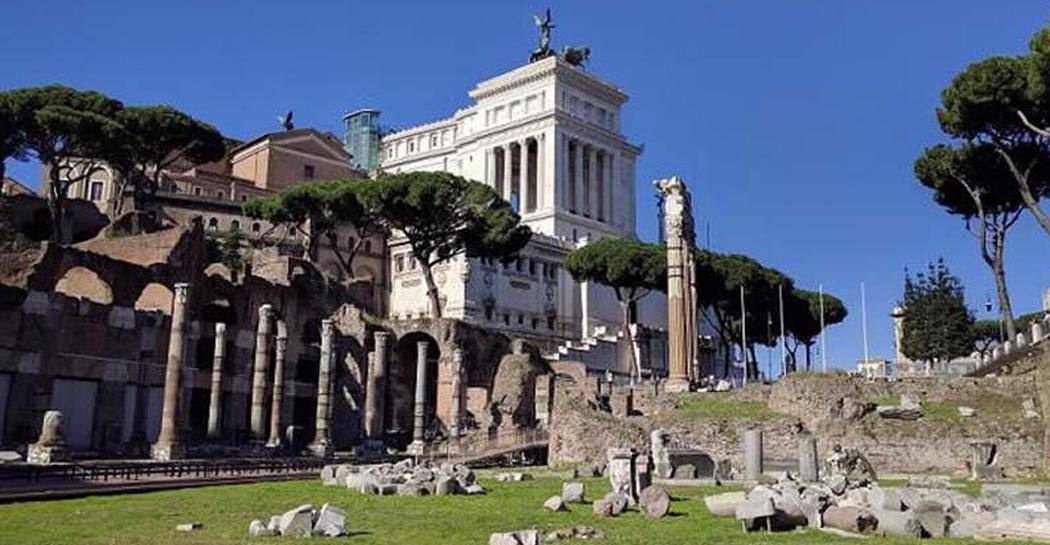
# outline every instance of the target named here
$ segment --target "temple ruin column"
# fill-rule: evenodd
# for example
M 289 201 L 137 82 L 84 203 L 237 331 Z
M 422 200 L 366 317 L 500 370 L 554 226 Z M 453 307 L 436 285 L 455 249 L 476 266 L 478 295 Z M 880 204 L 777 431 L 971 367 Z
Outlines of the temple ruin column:
M 519 158 L 520 165 L 519 186 L 519 214 L 524 214 L 530 210 L 528 204 L 530 196 L 529 181 L 529 150 L 528 137 L 519 142 L 519 147 L 520 151 Z
M 215 324 L 215 334 L 209 408 L 207 438 L 212 439 L 218 439 L 221 435 L 222 374 L 226 345 L 226 323 L 219 322 Z
M 696 352 L 697 339 L 691 327 L 697 311 L 695 302 L 692 298 L 692 279 L 691 265 L 695 240 L 689 193 L 683 181 L 675 176 L 669 179 L 657 180 L 654 184 L 663 195 L 665 234 L 667 250 L 668 286 L 668 361 L 669 374 L 665 391 L 672 392 L 688 391 L 690 387 L 690 368 L 692 364 L 692 357 Z
M 375 332 L 373 336 L 374 346 L 373 356 L 368 375 L 366 391 L 366 434 L 369 440 L 382 441 L 384 426 L 384 401 L 383 396 L 386 371 L 387 347 L 390 334 L 386 332 Z
M 743 443 L 745 463 L 745 479 L 749 481 L 758 481 L 763 473 L 763 455 L 762 430 L 758 428 L 749 428 L 744 431 L 743 439 Z
M 819 465 L 816 438 L 810 434 L 803 434 L 799 436 L 799 474 L 803 483 L 810 483 L 819 481 Z
M 257 327 L 251 399 L 250 424 L 251 438 L 256 441 L 265 441 L 267 437 L 265 426 L 265 403 L 266 377 L 268 372 L 270 339 L 272 332 L 273 311 L 271 304 L 263 304 L 259 309 L 259 319 Z
M 331 381 L 332 363 L 334 359 L 334 353 L 335 324 L 331 319 L 322 320 L 321 354 L 319 366 L 317 389 L 316 395 L 317 401 L 315 432 L 315 437 L 309 448 L 312 453 L 317 456 L 328 456 L 332 450 L 329 428 L 329 421 L 331 410 Z
M 413 440 L 408 449 L 410 454 L 422 455 L 425 445 L 425 425 L 426 393 L 428 346 L 428 341 L 418 341 L 417 346 L 416 377 L 414 405 Z
M 464 380 L 463 353 L 463 349 L 455 348 L 452 354 L 451 365 L 451 397 L 449 421 L 449 432 L 451 437 L 455 438 L 461 436 L 461 422 L 464 406 Z
M 573 212 L 579 215 L 583 215 L 584 211 L 584 193 L 583 170 L 583 147 L 579 140 L 574 140 L 574 161 L 573 176 L 574 190 L 573 201 Z
M 580 281 L 581 315 L 581 339 L 585 339 L 589 336 L 590 330 L 589 293 L 590 295 L 589 285 L 589 281 Z
M 269 439 L 266 445 L 271 448 L 280 448 L 284 446 L 283 431 L 284 372 L 288 338 L 285 320 L 277 320 L 277 333 L 275 341 L 274 376 L 273 380 Z
M 174 288 L 171 328 L 168 351 L 168 358 L 165 379 L 161 428 L 158 439 L 151 447 L 151 457 L 156 460 L 171 460 L 185 457 L 185 448 L 181 439 L 181 431 L 178 426 L 179 407 L 182 381 L 182 370 L 186 344 L 187 313 L 191 286 L 187 283 L 175 283 Z
M 508 144 L 503 147 L 504 153 L 504 161 L 503 184 L 501 196 L 507 201 L 510 202 L 513 194 L 513 188 L 512 184 L 513 180 L 513 149 L 511 144 Z

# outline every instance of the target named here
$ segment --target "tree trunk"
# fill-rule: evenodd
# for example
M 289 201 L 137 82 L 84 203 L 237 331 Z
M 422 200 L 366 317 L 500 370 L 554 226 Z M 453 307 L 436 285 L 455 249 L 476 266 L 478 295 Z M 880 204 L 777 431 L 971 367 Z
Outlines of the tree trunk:
M 632 383 L 637 383 L 641 376 L 640 363 L 635 352 L 633 334 L 630 327 L 630 301 L 625 301 L 621 300 L 620 304 L 622 311 L 624 334 L 627 343 L 632 369 L 635 379 Z
M 1033 194 L 1028 183 L 1028 179 L 1030 174 L 1030 169 L 1022 172 L 1013 161 L 1009 154 L 1001 147 L 997 145 L 996 150 L 999 154 L 1007 163 L 1010 169 L 1013 174 L 1023 201 L 1026 207 L 1032 214 L 1040 225 L 1049 236 L 1050 234 L 1050 219 L 1038 204 L 1038 200 Z
M 442 313 L 438 291 L 432 273 L 431 266 L 420 259 L 419 262 L 424 277 L 424 281 L 427 289 L 427 295 L 429 300 L 431 313 L 431 318 L 442 318 Z
M 805 368 L 807 372 L 812 370 L 812 359 L 811 352 L 812 344 L 808 343 L 805 346 L 806 363 Z
M 1017 332 L 1013 317 L 1012 308 L 1006 282 L 1004 262 L 1004 249 L 1005 243 L 1003 231 L 997 231 L 993 236 L 993 253 L 990 265 L 995 278 L 1001 313 L 1001 318 L 1004 322 L 1007 332 L 1008 340 L 1014 341 L 1017 336 Z
M 48 208 L 51 218 L 51 241 L 61 245 L 64 241 L 63 224 L 64 200 L 65 192 L 61 185 L 59 174 L 59 168 L 57 164 L 52 164 L 50 171 L 50 184 L 47 202 Z

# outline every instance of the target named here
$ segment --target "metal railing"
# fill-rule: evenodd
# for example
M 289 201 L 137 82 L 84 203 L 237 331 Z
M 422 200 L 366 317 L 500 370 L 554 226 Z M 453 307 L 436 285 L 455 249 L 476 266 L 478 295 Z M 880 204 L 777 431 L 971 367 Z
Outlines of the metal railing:
M 424 449 L 423 456 L 430 458 L 442 458 L 451 460 L 477 458 L 497 455 L 502 453 L 541 447 L 549 443 L 549 432 L 545 429 L 517 429 L 513 430 L 499 430 L 492 432 L 480 434 L 474 434 L 430 444 Z
M 137 462 L 94 462 L 48 465 L 15 464 L 0 466 L 0 487 L 17 483 L 35 483 L 45 480 L 72 481 L 94 481 L 160 479 L 196 479 L 220 477 L 235 477 L 259 474 L 285 474 L 319 472 L 323 466 L 334 461 L 314 458 L 271 458 L 262 459 L 187 460 L 164 462 L 141 461 Z

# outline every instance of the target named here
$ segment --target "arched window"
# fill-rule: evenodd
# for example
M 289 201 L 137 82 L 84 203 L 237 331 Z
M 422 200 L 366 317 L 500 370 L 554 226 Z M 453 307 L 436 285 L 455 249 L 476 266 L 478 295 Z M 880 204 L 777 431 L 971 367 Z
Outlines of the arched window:
M 214 217 L 209 219 L 208 224 L 208 229 L 212 231 L 214 231 L 218 230 L 218 219 Z
M 366 239 L 364 243 L 364 250 L 367 254 L 372 252 L 372 242 L 370 239 Z
M 202 194 L 202 188 L 200 187 L 194 187 L 193 191 L 195 196 L 201 196 Z
M 261 229 L 261 226 L 259 222 L 253 222 L 252 226 L 251 228 L 253 233 L 259 233 Z
M 240 230 L 240 224 L 239 220 L 233 220 L 231 223 L 231 230 L 238 231 Z

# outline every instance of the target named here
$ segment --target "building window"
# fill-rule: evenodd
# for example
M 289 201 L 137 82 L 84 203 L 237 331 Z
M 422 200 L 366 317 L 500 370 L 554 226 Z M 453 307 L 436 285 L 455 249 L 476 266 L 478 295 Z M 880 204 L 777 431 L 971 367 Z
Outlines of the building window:
M 539 320 L 537 318 L 533 318 L 531 321 L 531 329 L 535 330 L 538 329 Z
M 439 147 L 439 138 L 437 134 L 433 134 L 430 138 L 430 146 L 431 148 L 435 148 Z
M 408 152 L 412 154 L 415 150 L 415 141 L 411 139 L 408 143 Z
M 529 259 L 529 274 L 531 275 L 535 275 L 537 267 L 536 268 L 537 262 L 533 259 Z
M 524 324 L 524 318 L 523 314 L 518 314 L 517 319 L 517 323 L 520 325 Z
M 313 165 L 304 165 L 303 170 L 303 174 L 305 179 L 313 179 L 315 175 L 315 170 Z
M 255 221 L 252 225 L 252 232 L 256 233 L 260 232 L 261 228 L 261 227 L 260 223 L 256 222 Z
M 201 196 L 202 194 L 202 188 L 200 187 L 194 187 L 193 191 L 195 196 Z
M 225 199 L 225 192 L 220 190 L 221 191 L 217 191 L 217 198 L 221 200 Z
M 509 313 L 503 315 L 503 320 L 505 325 L 510 325 L 510 315 Z
M 231 223 L 231 230 L 235 231 L 239 231 L 240 229 L 240 224 L 239 220 L 233 220 Z
M 372 242 L 370 239 L 366 239 L 364 243 L 364 250 L 367 254 L 372 252 Z
M 395 271 L 399 273 L 404 271 L 404 255 L 400 255 L 395 258 Z
M 485 308 L 485 320 L 488 321 L 492 321 L 493 319 L 493 309 L 492 305 L 486 305 Z
M 547 318 L 547 329 L 553 331 L 555 328 L 555 319 L 552 315 Z
M 209 219 L 208 225 L 208 229 L 212 231 L 216 231 L 218 228 L 218 222 L 217 218 L 212 217 L 214 218 Z
M 248 198 L 248 196 L 246 195 L 241 195 L 240 198 L 241 202 L 246 202 Z
M 95 201 L 102 200 L 103 194 L 104 182 L 100 181 L 91 181 L 89 189 L 89 196 L 90 200 Z
M 172 185 L 171 183 L 170 191 L 173 193 L 178 193 L 179 191 L 178 185 L 173 183 Z

